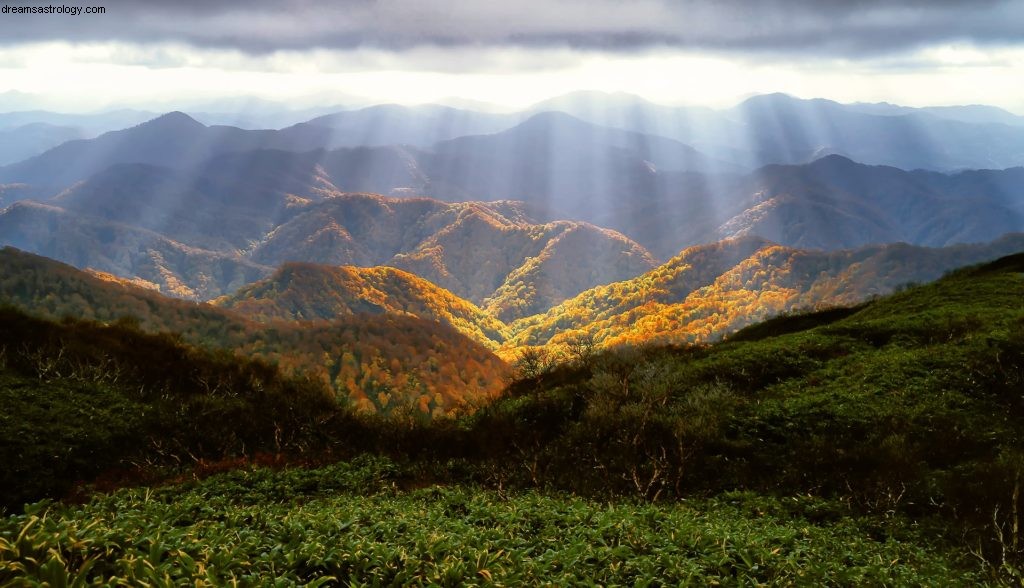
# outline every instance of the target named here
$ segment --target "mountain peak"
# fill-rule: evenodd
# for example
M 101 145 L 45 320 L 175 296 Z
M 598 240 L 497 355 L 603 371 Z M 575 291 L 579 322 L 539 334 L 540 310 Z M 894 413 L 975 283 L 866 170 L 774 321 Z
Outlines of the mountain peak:
M 533 115 L 506 132 L 518 130 L 529 129 L 551 128 L 555 126 L 565 129 L 586 129 L 595 128 L 595 126 L 579 118 L 561 111 L 544 111 Z
M 538 121 L 542 122 L 549 121 L 570 121 L 574 123 L 580 123 L 587 124 L 579 118 L 565 112 L 552 110 L 553 111 L 545 111 L 534 114 L 525 120 L 523 124 L 532 121 Z
M 751 111 L 766 110 L 776 111 L 783 110 L 789 110 L 801 107 L 830 108 L 841 107 L 841 104 L 831 100 L 820 98 L 805 99 L 784 93 L 779 92 L 753 96 L 745 100 L 735 107 L 735 109 Z
M 206 128 L 204 125 L 187 114 L 180 111 L 172 111 L 141 124 L 140 127 L 165 129 L 178 128 Z
M 845 156 L 837 154 L 829 154 L 815 160 L 808 165 L 812 167 L 821 167 L 836 168 L 841 167 L 845 168 L 856 167 L 862 167 L 863 165 Z
M 789 94 L 779 92 L 754 95 L 742 101 L 739 106 L 745 106 L 761 104 L 776 104 L 798 102 L 802 100 Z

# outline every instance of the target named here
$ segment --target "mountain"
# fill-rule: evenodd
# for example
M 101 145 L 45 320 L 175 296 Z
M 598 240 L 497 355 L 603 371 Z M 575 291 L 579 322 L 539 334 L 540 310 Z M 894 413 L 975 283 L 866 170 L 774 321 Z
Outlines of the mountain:
M 591 286 L 638 275 L 656 264 L 649 252 L 618 233 L 578 222 L 535 223 L 522 205 L 510 203 L 446 203 L 422 198 L 401 199 L 362 194 L 342 194 L 334 183 L 359 186 L 364 178 L 379 173 L 394 178 L 411 171 L 402 151 L 391 148 L 293 153 L 266 149 L 218 156 L 193 174 L 146 164 L 114 165 L 41 204 L 25 203 L 0 211 L 0 242 L 126 278 L 140 278 L 160 286 L 167 293 L 205 300 L 231 292 L 244 284 L 230 267 L 245 267 L 248 277 L 262 278 L 287 260 L 336 265 L 391 266 L 417 274 L 477 304 L 491 304 L 503 320 L 543 310 Z M 224 260 L 219 272 L 209 265 L 214 258 Z
M 965 245 L 935 249 L 896 244 L 833 252 L 791 249 L 754 237 L 739 238 L 687 249 L 668 262 L 636 278 L 590 289 L 542 314 L 510 323 L 508 350 L 523 345 L 563 344 L 585 333 L 602 347 L 631 343 L 688 343 L 714 341 L 746 325 L 792 310 L 855 304 L 876 296 L 886 294 L 910 282 L 933 281 L 954 268 L 1024 251 L 1024 234 L 1012 234 L 985 245 Z
M 863 113 L 832 101 L 822 99 L 802 100 L 781 94 L 752 97 L 730 111 L 729 115 L 746 129 L 747 149 L 755 153 L 763 163 L 801 163 L 827 152 L 837 153 L 867 164 L 887 165 L 907 169 L 950 170 L 988 168 L 1000 169 L 1024 164 L 1024 128 L 999 124 L 975 124 L 941 118 L 925 113 L 914 112 L 906 115 L 882 116 Z
M 288 260 L 359 266 L 390 265 L 419 275 L 483 307 L 490 307 L 505 321 L 540 312 L 587 287 L 635 276 L 647 269 L 637 244 L 581 223 L 537 223 L 532 218 L 576 218 L 632 236 L 655 257 L 667 259 L 686 247 L 753 234 L 788 247 L 832 250 L 895 242 L 934 246 L 990 241 L 1005 233 L 1024 230 L 1024 168 L 968 171 L 951 174 L 862 165 L 835 154 L 804 165 L 771 165 L 741 176 L 658 171 L 629 154 L 606 161 L 607 180 L 584 173 L 587 165 L 557 168 L 560 159 L 527 141 L 518 146 L 511 131 L 504 136 L 468 138 L 449 164 L 433 167 L 422 152 L 404 148 L 359 148 L 297 153 L 277 150 L 255 150 L 216 156 L 190 173 L 159 166 L 131 164 L 112 166 L 46 202 L 76 215 L 151 231 L 179 244 L 274 267 Z M 447 197 L 485 189 L 484 198 L 500 198 L 511 185 L 522 185 L 527 204 L 425 203 L 424 199 L 333 198 L 345 190 L 384 187 L 404 196 L 423 192 L 436 183 L 449 183 Z M 22 230 L 18 241 L 0 231 L 1 241 L 78 264 L 56 248 L 69 238 L 38 222 L 30 238 Z M 541 288 L 523 288 L 533 279 L 521 270 L 520 286 L 503 283 L 532 257 L 534 268 L 542 261 L 562 265 Z M 39 194 L 27 186 L 0 187 L 0 198 L 14 200 Z M 578 242 L 608 243 L 601 260 L 588 261 Z M 188 279 L 188 288 L 222 294 L 230 291 L 227 283 L 202 286 Z M 549 241 L 570 228 L 577 236 L 540 255 Z M 95 268 L 127 277 L 143 273 L 100 263 Z M 527 167 L 540 165 L 550 155 L 555 171 L 526 174 Z M 508 161 L 525 166 L 516 173 L 498 173 Z M 563 191 L 557 187 L 575 177 L 590 178 Z M 504 147 L 524 156 L 502 159 Z M 479 140 L 498 149 L 468 146 Z
M 750 162 L 750 154 L 742 151 L 738 144 L 729 142 L 741 132 L 740 126 L 718 111 L 706 107 L 684 106 L 668 106 L 654 103 L 638 96 L 622 92 L 611 93 L 594 91 L 577 91 L 534 104 L 526 111 L 533 113 L 555 111 L 565 113 L 590 123 L 601 126 L 670 138 L 688 144 L 705 153 L 714 153 L 716 157 L 734 164 L 754 165 Z
M 240 356 L 266 359 L 288 374 L 309 374 L 332 388 L 340 400 L 363 410 L 389 411 L 410 404 L 426 412 L 442 413 L 480 402 L 498 393 L 507 367 L 486 348 L 444 324 L 404 314 L 351 315 L 328 321 L 305 322 L 285 321 L 256 322 L 234 312 L 206 304 L 199 304 L 165 297 L 153 291 L 83 272 L 54 261 L 8 248 L 0 249 L 0 305 L 11 305 L 37 315 L 57 319 L 67 316 L 110 323 L 120 320 L 135 322 L 148 333 L 179 333 L 185 342 L 206 348 L 227 350 Z
M 380 314 L 409 315 L 446 324 L 472 339 L 490 348 L 496 348 L 505 338 L 505 325 L 476 306 L 423 279 L 403 271 L 387 267 L 364 268 L 349 266 L 338 267 L 292 262 L 284 265 L 268 278 L 244 287 L 231 295 L 214 301 L 215 305 L 259 321 L 271 321 L 275 319 L 306 321 L 328 320 L 355 315 L 373 315 Z
M 217 156 L 231 153 L 269 149 L 298 152 L 345 147 L 367 147 L 404 144 L 428 146 L 438 141 L 469 133 L 491 132 L 507 128 L 518 120 L 510 115 L 477 113 L 438 106 L 406 107 L 389 105 L 326 115 L 278 130 L 248 130 L 230 126 L 206 126 L 183 112 L 170 112 L 130 128 L 108 132 L 96 138 L 70 142 L 25 160 L 0 168 L 0 182 L 36 184 L 55 190 L 64 188 L 116 164 L 136 163 L 156 165 L 191 171 Z M 207 120 L 219 120 L 208 115 Z
M 466 136 L 437 143 L 431 150 L 445 162 L 471 157 L 474 164 L 501 165 L 502 169 L 524 170 L 532 164 L 531 174 L 541 174 L 560 171 L 563 167 L 573 172 L 586 169 L 593 173 L 601 173 L 609 163 L 617 159 L 631 158 L 651 164 L 656 168 L 677 171 L 705 171 L 719 163 L 710 160 L 694 148 L 675 140 L 656 135 L 629 131 L 590 123 L 561 112 L 542 112 L 534 115 L 522 122 L 502 132 L 475 136 Z
M 7 204 L 30 198 L 36 195 L 35 191 L 29 186 L 25 184 L 0 184 L 0 207 L 6 206 Z
M 965 169 L 1000 169 L 1024 165 L 1024 118 L 991 107 L 969 106 L 913 108 L 888 105 L 843 104 L 825 99 L 804 100 L 783 94 L 757 95 L 727 110 L 662 106 L 628 94 L 574 93 L 542 103 L 533 108 L 558 109 L 595 124 L 668 137 L 692 146 L 713 159 L 752 169 L 771 164 L 803 164 L 828 154 L 839 154 L 867 164 L 885 165 L 910 170 L 958 171 Z
M 66 126 L 58 126 L 37 122 L 0 130 L 0 166 L 9 164 L 29 158 L 70 140 L 84 138 L 84 132 L 77 128 Z
M 392 266 L 420 276 L 458 296 L 487 308 L 503 321 L 541 311 L 585 289 L 619 276 L 632 277 L 656 265 L 653 257 L 639 245 L 620 234 L 583 223 L 564 221 L 540 224 L 531 221 L 520 204 L 504 202 L 484 203 L 444 203 L 429 199 L 398 199 L 366 194 L 337 195 L 306 206 L 289 221 L 276 228 L 251 252 L 250 259 L 266 266 L 295 260 L 334 265 Z
M 960 243 L 987 242 L 1009 232 L 1024 231 L 1024 168 L 968 171 L 950 174 L 922 171 L 909 172 L 891 167 L 860 164 L 834 154 L 804 165 L 769 165 L 748 174 L 718 177 L 699 174 L 662 174 L 656 189 L 648 193 L 637 193 L 607 213 L 589 220 L 634 237 L 657 256 L 667 257 L 687 246 L 754 234 L 787 246 L 833 250 L 883 243 L 906 242 L 917 245 L 944 246 Z
M 138 163 L 173 167 L 179 169 L 190 170 L 207 162 L 212 157 L 226 153 L 262 149 L 280 149 L 290 151 L 307 151 L 326 146 L 332 133 L 328 129 L 312 126 L 292 127 L 283 131 L 265 130 L 245 130 L 233 127 L 219 126 L 208 127 L 181 112 L 171 112 L 131 128 L 106 133 L 94 139 L 71 141 L 24 161 L 0 168 L 0 182 L 19 182 L 55 188 L 65 188 L 113 165 L 125 163 Z
M 506 131 L 490 135 L 463 137 L 439 143 L 418 158 L 428 181 L 421 193 L 447 200 L 524 200 L 540 211 L 544 218 L 581 220 L 623 231 L 631 228 L 618 210 L 624 206 L 631 207 L 652 200 L 664 200 L 663 194 L 676 194 L 672 171 L 733 169 L 727 165 L 712 160 L 688 146 L 670 139 L 593 125 L 561 113 L 541 113 Z
M 859 164 L 841 156 L 833 155 L 803 166 L 767 166 L 748 176 L 740 189 L 750 196 L 744 201 L 740 192 L 736 195 L 742 211 L 722 223 L 717 230 L 722 238 L 753 234 L 793 247 L 831 249 L 857 247 L 872 243 L 907 242 L 920 245 L 941 246 L 967 242 L 985 242 L 1005 233 L 1024 230 L 1024 184 L 1024 168 L 995 171 L 964 172 L 951 175 L 929 172 L 906 172 L 897 168 Z
M 619 233 L 587 224 L 562 221 L 547 224 L 551 237 L 536 255 L 527 257 L 524 263 L 509 274 L 498 288 L 483 301 L 486 311 L 506 322 L 545 311 L 555 304 L 589 288 L 591 284 L 603 284 L 616 281 L 615 276 L 633 275 L 642 268 L 655 265 L 654 258 L 640 246 L 627 240 Z
M 431 192 L 446 200 L 522 198 L 531 218 L 579 220 L 619 231 L 664 260 L 686 247 L 744 235 L 757 235 L 790 247 L 836 249 L 899 241 L 920 245 L 944 246 L 962 242 L 986 242 L 1008 232 L 1024 231 L 1024 169 L 966 171 L 950 174 L 863 165 L 834 154 L 804 165 L 769 165 L 747 174 L 712 174 L 663 170 L 638 155 L 642 146 L 663 143 L 630 143 L 638 135 L 610 133 L 561 115 L 540 115 L 512 129 L 495 135 L 462 138 L 439 144 L 435 151 L 390 147 L 306 151 L 258 150 L 221 154 L 195 166 L 189 171 L 146 164 L 115 165 L 60 193 L 48 203 L 76 212 L 154 231 L 182 244 L 232 255 L 246 254 L 262 265 L 278 265 L 285 260 L 378 266 L 397 253 L 411 253 L 410 247 L 393 247 L 388 255 L 341 254 L 332 249 L 341 241 L 328 228 L 337 215 L 311 206 L 337 192 L 370 190 L 404 197 Z M 481 305 L 502 283 L 471 286 L 455 276 L 446 282 L 421 255 L 419 270 L 398 264 Z M 39 198 L 38 189 L 30 186 L 0 194 L 8 202 L 27 196 Z M 689 153 L 688 148 L 669 142 L 663 146 Z M 544 147 L 549 141 L 561 149 Z
M 416 243 L 362 245 L 334 229 L 359 232 L 335 202 L 316 208 L 328 195 L 367 191 L 399 196 L 431 195 L 446 201 L 521 199 L 538 226 L 565 218 L 617 230 L 663 260 L 690 246 L 752 234 L 789 247 L 835 250 L 889 242 L 934 246 L 989 241 L 1005 233 L 1024 230 L 1024 169 L 939 173 L 860 164 L 834 153 L 806 164 L 772 164 L 744 174 L 673 139 L 590 124 L 565 114 L 547 111 L 498 133 L 458 137 L 426 148 L 394 147 L 310 148 L 332 142 L 336 130 L 310 123 L 277 131 L 249 131 L 228 127 L 208 127 L 175 112 L 138 126 L 85 141 L 71 141 L 34 158 L 0 169 L 3 205 L 28 197 L 82 216 L 150 231 L 181 245 L 275 267 L 286 261 L 365 265 L 392 265 L 428 279 L 508 320 L 539 312 L 587 287 L 643 270 L 636 265 L 585 278 L 598 264 L 576 265 L 571 238 L 558 245 L 560 254 L 539 256 L 544 246 L 521 227 L 501 233 L 518 258 L 505 259 L 498 253 L 470 257 L 451 248 L 471 245 L 491 233 L 492 214 L 479 209 L 442 236 L 398 224 L 387 231 L 412 229 Z M 808 117 L 828 121 L 835 137 L 861 140 L 843 130 L 850 124 L 865 132 L 883 118 L 894 129 L 898 119 L 933 115 L 869 115 L 829 101 L 800 101 L 781 94 L 750 99 L 729 115 L 759 129 L 773 120 L 782 127 L 764 147 L 800 160 L 800 151 L 818 139 Z M 551 280 L 540 289 L 503 283 L 529 256 L 561 264 L 564 285 Z M 35 224 L 39 234 L 13 241 L 0 232 L 0 241 L 71 260 L 46 233 L 46 225 Z M 375 116 L 428 117 L 452 112 L 441 107 L 377 111 Z M 187 290 L 224 294 L 229 283 L 201 285 L 187 277 Z M 125 277 L 145 277 L 122 266 L 100 263 L 95 268 Z M 572 227 L 595 243 L 604 239 L 593 227 Z M 544 242 L 571 225 L 551 225 L 539 239 Z M 641 109 L 653 106 L 621 97 L 612 103 Z M 45 187 L 85 175 L 83 179 L 49 192 Z M 430 237 L 441 248 L 427 251 Z M 600 265 L 617 267 L 611 257 Z
M 406 184 L 412 193 L 427 194 L 445 200 L 524 200 L 544 219 L 571 218 L 618 230 L 665 259 L 685 247 L 753 233 L 788 246 L 834 249 L 901 241 L 930 246 L 989 241 L 1007 232 L 1024 230 L 1019 169 L 951 173 L 908 172 L 894 167 L 858 164 L 836 154 L 804 164 L 769 165 L 741 175 L 682 144 L 657 137 L 591 125 L 562 114 L 544 112 L 504 132 L 440 142 L 431 151 L 409 151 L 419 176 Z M 804 123 L 779 121 L 789 130 L 762 148 L 790 153 L 777 159 L 812 159 L 821 150 L 810 142 Z M 804 102 L 778 96 L 744 103 L 748 123 L 761 125 L 781 111 L 789 118 L 806 118 Z M 813 103 L 821 116 L 857 126 L 856 117 L 871 116 L 847 112 L 837 103 Z M 400 182 L 384 182 L 377 187 L 394 191 Z M 703 168 L 704 174 L 678 170 L 690 167 Z M 891 125 L 892 117 L 876 117 Z
M 410 184 L 419 182 L 408 155 L 399 148 L 345 148 L 329 152 L 321 150 L 298 153 L 279 150 L 258 150 L 220 155 L 188 171 L 147 164 L 120 164 L 111 166 L 55 196 L 49 203 L 80 213 L 159 232 L 173 239 L 193 246 L 234 253 L 249 249 L 277 226 L 293 216 L 297 205 L 319 200 L 342 189 L 356 189 L 380 185 L 380 175 L 388 181 Z
M 48 203 L 83 216 L 157 232 L 169 238 L 191 246 L 226 251 L 243 249 L 271 228 L 287 202 L 284 192 L 276 188 L 288 176 L 278 176 L 277 181 L 265 184 L 261 183 L 262 176 L 253 176 L 258 169 L 255 165 L 247 170 L 234 169 L 235 175 L 224 174 L 230 185 L 226 187 L 218 185 L 212 178 L 149 164 L 118 164 L 107 168 L 55 196 Z M 287 158 L 274 158 L 273 172 L 288 166 Z
M 403 106 L 392 104 L 384 104 L 357 110 L 337 112 L 311 119 L 305 124 L 332 129 L 333 133 L 329 147 L 409 145 L 425 148 L 439 142 L 463 136 L 496 133 L 512 127 L 523 119 L 523 115 L 480 112 L 436 105 Z
M 94 137 L 107 132 L 123 129 L 137 125 L 157 117 L 157 113 L 145 111 L 126 109 L 121 109 L 92 113 L 65 113 L 42 110 L 23 110 L 7 112 L 0 112 L 0 130 L 7 130 L 17 127 L 34 124 L 43 124 L 52 126 L 76 128 L 85 137 Z
M 867 164 L 942 171 L 984 168 L 1000 169 L 1024 164 L 1024 127 L 1012 113 L 980 107 L 943 107 L 915 109 L 885 105 L 846 105 L 822 99 L 803 100 L 781 94 L 755 96 L 728 110 L 660 106 L 634 96 L 579 93 L 547 101 L 519 114 L 496 114 L 429 105 L 411 107 L 383 105 L 325 115 L 279 130 L 248 130 L 227 126 L 205 126 L 179 111 L 169 113 L 129 129 L 111 132 L 85 142 L 73 142 L 31 159 L 0 168 L 0 182 L 40 184 L 56 191 L 116 163 L 144 163 L 187 169 L 220 154 L 258 149 L 276 149 L 296 152 L 343 147 L 367 147 L 403 144 L 415 149 L 417 165 L 431 169 L 430 195 L 450 199 L 482 199 L 486 193 L 500 194 L 492 198 L 522 198 L 524 192 L 551 194 L 604 186 L 636 189 L 637 177 L 615 183 L 599 175 L 641 174 L 645 165 L 664 171 L 706 171 L 726 173 L 755 169 L 767 164 L 802 164 L 829 154 L 839 154 Z M 94 131 L 73 123 L 75 115 L 12 113 L 8 123 L 44 123 Z M 92 115 L 100 126 L 137 119 L 140 113 Z M 385 193 L 404 184 L 386 183 L 364 189 Z M 458 162 L 475 155 L 474 165 L 487 165 L 486 174 Z M 474 148 L 487 149 L 490 153 L 474 153 Z M 441 192 L 462 189 L 446 197 Z
M 161 233 L 169 238 L 197 247 L 228 252 L 244 250 L 287 217 L 288 204 L 304 198 L 316 198 L 318 189 L 336 189 L 316 171 L 315 163 L 281 152 L 268 157 L 266 152 L 256 151 L 243 156 L 216 158 L 195 172 L 185 172 L 166 167 L 147 164 L 118 164 L 107 168 L 55 196 L 48 203 L 80 214 Z
M 203 300 L 219 296 L 268 275 L 273 268 L 258 265 L 240 257 L 189 246 L 148 230 L 74 213 L 54 206 L 22 200 L 0 211 L 0 233 L 3 245 L 11 246 L 65 262 L 80 268 L 89 268 L 125 278 L 133 278 L 167 295 Z
M 1020 116 L 998 107 L 984 105 L 938 106 L 914 108 L 883 102 L 879 103 L 855 103 L 846 105 L 848 109 L 871 114 L 890 115 L 902 115 L 916 113 L 926 113 L 940 118 L 968 123 L 987 124 L 1002 124 L 1018 126 L 1024 125 L 1024 117 Z

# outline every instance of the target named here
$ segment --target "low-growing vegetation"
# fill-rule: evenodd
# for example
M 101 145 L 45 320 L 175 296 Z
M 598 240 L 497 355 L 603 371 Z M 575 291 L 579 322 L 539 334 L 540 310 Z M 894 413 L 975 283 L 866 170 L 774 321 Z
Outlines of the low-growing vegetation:
M 467 415 L 432 420 L 412 405 L 385 416 L 358 414 L 315 382 L 283 378 L 269 365 L 191 348 L 172 336 L 142 334 L 128 325 L 41 321 L 10 311 L 3 317 L 4 343 L 0 364 L 5 405 L 3 450 L 7 512 L 18 513 L 24 501 L 67 495 L 72 478 L 92 483 L 118 468 L 162 472 L 163 481 L 199 476 L 214 462 L 245 466 L 262 453 L 283 457 L 276 463 L 324 463 L 366 455 L 384 456 L 318 470 L 240 472 L 199 482 L 102 494 L 83 505 L 43 503 L 5 520 L 1 548 L 12 572 L 36 578 L 115 577 L 126 583 L 205 577 L 213 584 L 279 575 L 286 583 L 326 578 L 369 583 L 641 583 L 718 582 L 728 584 L 967 584 L 1022 581 L 1021 486 L 1024 461 L 1024 254 L 870 302 L 859 309 L 782 317 L 712 346 L 625 348 L 597 353 L 583 336 L 567 363 L 528 357 L 528 374 L 510 384 L 502 398 Z
M 901 519 L 853 516 L 845 505 L 806 496 L 778 499 L 737 492 L 683 503 L 656 504 L 627 501 L 603 503 L 567 496 L 524 492 L 509 496 L 469 486 L 438 486 L 402 491 L 396 466 L 385 460 L 364 460 L 320 469 L 274 472 L 263 469 L 240 471 L 180 486 L 119 491 L 78 506 L 43 503 L 0 522 L 0 584 L 30 577 L 53 586 L 102 582 L 125 585 L 370 585 L 660 585 L 665 584 L 782 585 L 974 585 L 987 579 L 977 562 L 932 544 L 925 529 L 914 528 Z

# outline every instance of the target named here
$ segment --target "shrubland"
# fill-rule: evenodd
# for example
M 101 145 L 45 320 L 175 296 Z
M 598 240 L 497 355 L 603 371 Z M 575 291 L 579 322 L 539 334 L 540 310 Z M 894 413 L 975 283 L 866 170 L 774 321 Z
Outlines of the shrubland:
M 1024 255 L 1016 255 L 849 309 L 779 317 L 741 331 L 720 344 L 682 347 L 637 346 L 597 351 L 581 340 L 576 354 L 559 363 L 528 356 L 524 376 L 509 384 L 501 398 L 458 417 L 429 419 L 412 407 L 383 416 L 354 413 L 314 381 L 281 376 L 271 366 L 192 348 L 171 336 L 140 333 L 129 325 L 43 321 L 6 310 L 2 378 L 6 397 L 4 460 L 17 474 L 6 479 L 8 512 L 19 512 L 22 501 L 67 496 L 71 479 L 96 482 L 112 469 L 160 465 L 165 485 L 96 495 L 83 504 L 38 504 L 6 519 L 0 556 L 18 573 L 140 578 L 152 571 L 173 579 L 211 574 L 210 583 L 278 574 L 300 583 L 318 577 L 386 583 L 564 581 L 601 577 L 600 582 L 689 581 L 808 583 L 966 584 L 1021 581 L 1020 489 L 1024 452 Z M 339 464 L 322 469 L 250 470 L 260 453 L 282 456 L 275 464 Z M 201 477 L 217 459 L 242 470 L 181 486 L 166 481 Z M 154 522 L 140 535 L 110 522 L 114 511 Z M 352 486 L 336 485 L 333 475 L 377 463 Z M 33 470 L 42 455 L 47 469 Z

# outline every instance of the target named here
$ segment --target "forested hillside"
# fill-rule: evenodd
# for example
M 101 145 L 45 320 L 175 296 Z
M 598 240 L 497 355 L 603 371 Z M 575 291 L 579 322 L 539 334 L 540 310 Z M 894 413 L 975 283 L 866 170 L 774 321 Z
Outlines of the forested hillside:
M 1011 234 L 989 244 L 965 245 L 934 249 L 898 244 L 832 252 L 787 248 L 753 236 L 687 249 L 667 263 L 632 280 L 604 285 L 588 290 L 542 314 L 514 321 L 509 327 L 510 337 L 507 349 L 528 345 L 560 345 L 583 337 L 600 346 L 654 343 L 704 343 L 722 338 L 743 327 L 782 313 L 854 304 L 882 295 L 911 283 L 929 282 L 957 267 L 1024 250 L 1024 234 Z
M 505 338 L 505 325 L 476 306 L 425 280 L 403 271 L 383 266 L 364 268 L 349 266 L 336 267 L 304 263 L 287 263 L 267 279 L 245 287 L 232 295 L 216 300 L 213 304 L 259 321 L 288 320 L 297 321 L 328 320 L 355 315 L 393 314 L 414 316 L 447 324 L 472 339 L 488 347 L 496 348 Z
M 465 405 L 473 406 L 499 392 L 506 366 L 484 346 L 462 335 L 450 326 L 412 316 L 359 314 L 311 324 L 282 321 L 263 324 L 214 306 L 163 297 L 153 291 L 103 279 L 56 262 L 8 248 L 0 251 L 0 304 L 9 304 L 41 316 L 60 319 L 66 316 L 107 322 L 128 321 L 152 333 L 179 333 L 185 341 L 211 349 L 228 349 L 244 357 L 263 358 L 290 374 L 307 374 L 332 387 L 340 399 L 364 409 L 387 411 L 410 404 L 426 413 L 451 411 Z

